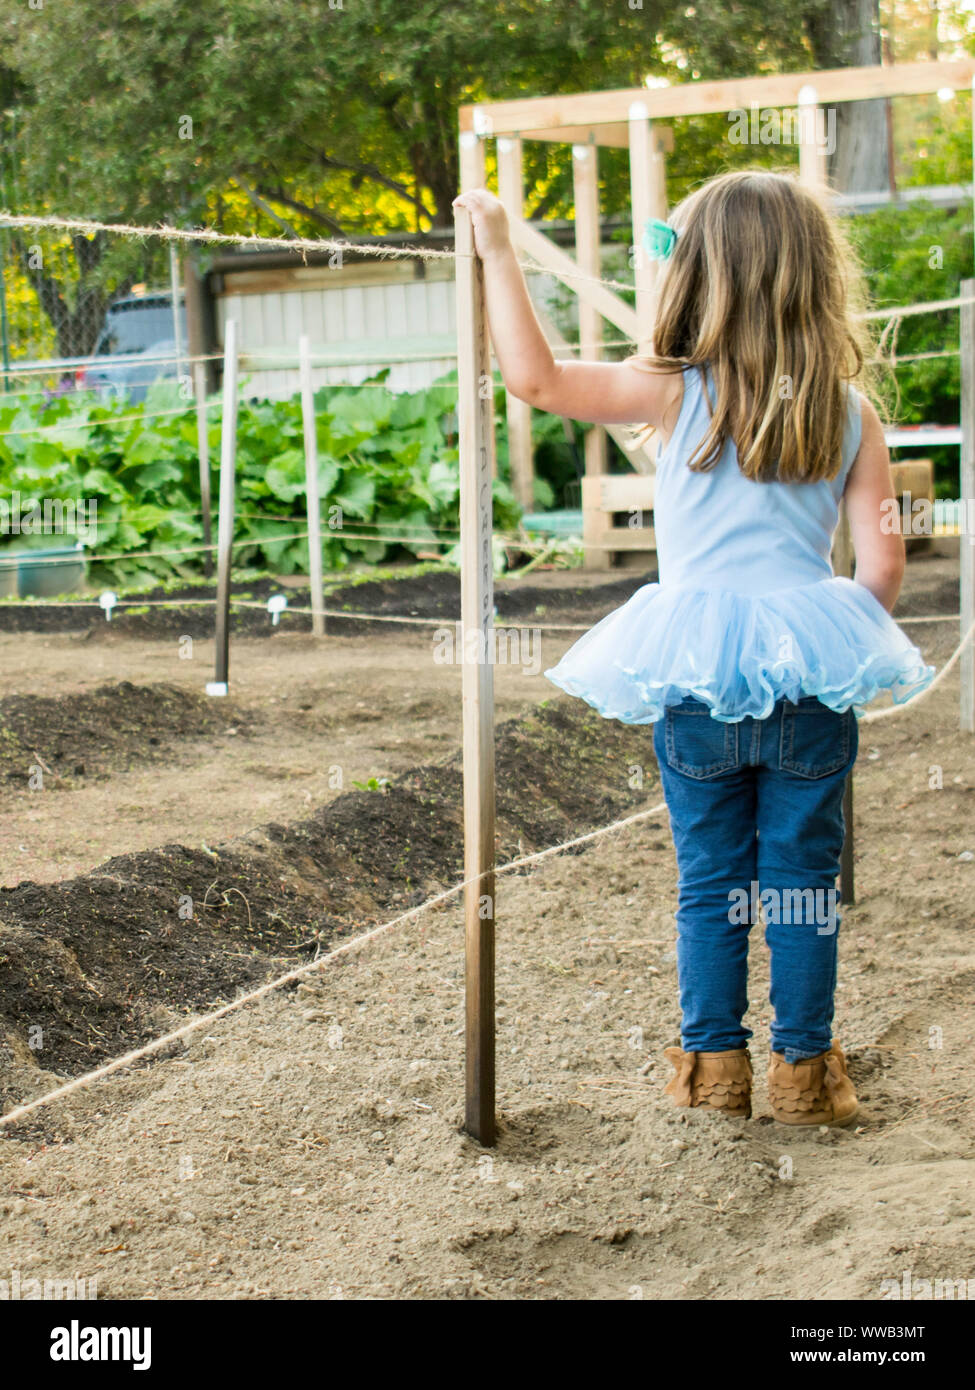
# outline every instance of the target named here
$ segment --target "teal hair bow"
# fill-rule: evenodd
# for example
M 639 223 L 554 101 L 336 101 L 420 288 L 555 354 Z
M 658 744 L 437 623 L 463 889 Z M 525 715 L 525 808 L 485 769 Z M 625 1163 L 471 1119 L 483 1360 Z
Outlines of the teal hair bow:
M 652 217 L 646 224 L 642 242 L 644 248 L 651 260 L 667 260 L 671 254 L 678 238 L 678 232 L 666 222 Z

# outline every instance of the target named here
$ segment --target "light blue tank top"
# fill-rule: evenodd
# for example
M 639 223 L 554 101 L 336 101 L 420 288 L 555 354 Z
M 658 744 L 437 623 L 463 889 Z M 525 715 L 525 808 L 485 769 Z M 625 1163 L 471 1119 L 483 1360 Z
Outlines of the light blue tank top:
M 832 480 L 809 483 L 754 482 L 741 473 L 735 444 L 730 438 L 710 471 L 693 471 L 685 465 L 708 432 L 710 418 L 700 370 L 688 367 L 683 373 L 683 400 L 673 433 L 657 464 L 654 508 L 660 585 L 726 588 L 740 593 L 759 594 L 829 578 L 833 573 L 830 559 L 831 539 L 838 521 L 838 505 L 862 437 L 860 395 L 850 388 L 840 470 Z M 708 389 L 714 402 L 714 383 L 708 370 Z
M 726 722 L 770 716 L 777 700 L 815 696 L 835 711 L 858 710 L 886 689 L 898 704 L 928 686 L 935 672 L 866 586 L 832 572 L 830 553 L 840 501 L 862 437 L 861 397 L 850 387 L 840 466 L 833 479 L 812 483 L 752 482 L 741 473 L 734 443 L 729 439 L 712 470 L 695 472 L 686 465 L 707 433 L 710 418 L 701 373 L 696 368 L 683 371 L 684 395 L 676 427 L 657 465 L 654 515 L 660 580 L 646 584 L 580 638 L 545 676 L 560 688 L 587 701 L 604 716 L 635 724 L 652 723 L 688 695 L 709 704 L 712 718 Z M 708 373 L 707 387 L 714 400 L 713 381 Z

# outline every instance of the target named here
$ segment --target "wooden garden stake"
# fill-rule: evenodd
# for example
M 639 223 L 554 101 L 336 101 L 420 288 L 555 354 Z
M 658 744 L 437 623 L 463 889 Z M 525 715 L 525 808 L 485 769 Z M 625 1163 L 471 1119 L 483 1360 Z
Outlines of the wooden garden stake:
M 493 625 L 492 480 L 493 388 L 484 297 L 483 266 L 474 251 L 472 223 L 466 208 L 455 208 L 456 284 L 458 343 L 458 422 L 460 473 L 461 603 L 465 871 L 466 1037 L 465 1129 L 487 1147 L 496 1142 L 495 1095 L 495 847 L 494 843 L 495 789 L 493 706 Z
M 207 695 L 221 696 L 228 694 L 229 672 L 229 608 L 235 498 L 235 458 L 238 380 L 237 320 L 227 319 L 224 329 L 224 358 L 218 531 L 215 680 L 206 686 Z
M 299 363 L 305 457 L 309 563 L 313 635 L 323 637 L 325 632 L 320 505 L 318 482 L 317 440 L 310 346 L 308 335 L 301 335 L 299 342 Z
M 205 551 L 205 572 L 209 577 L 213 568 L 212 542 L 211 501 L 207 411 L 206 370 L 204 362 L 198 361 L 194 364 L 194 390 L 197 418 L 197 432 L 200 488 L 204 545 L 209 548 Z
M 975 536 L 969 532 L 969 517 L 975 510 L 975 305 L 965 302 L 961 308 L 961 414 L 962 436 L 960 471 L 960 531 L 959 540 L 960 562 L 960 638 L 964 638 L 975 619 Z M 975 638 L 960 655 L 960 730 L 975 734 Z M 970 301 L 975 294 L 975 279 L 961 281 L 961 299 Z
M 846 780 L 843 801 L 843 809 L 845 832 L 841 855 L 840 888 L 840 903 L 852 904 L 855 900 L 854 859 L 853 783 L 854 777 L 852 768 Z M 833 542 L 832 555 L 833 570 L 836 575 L 851 578 L 854 570 L 854 557 L 848 516 L 845 504 L 841 499 L 839 510 L 839 519 Z

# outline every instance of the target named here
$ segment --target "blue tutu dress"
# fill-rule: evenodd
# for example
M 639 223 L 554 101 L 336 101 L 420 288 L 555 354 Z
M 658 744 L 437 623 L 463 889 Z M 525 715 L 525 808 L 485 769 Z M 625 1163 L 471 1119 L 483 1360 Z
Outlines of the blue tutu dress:
M 742 474 L 730 439 L 712 470 L 696 473 L 685 466 L 710 426 L 704 377 L 698 368 L 686 368 L 679 420 L 657 467 L 654 510 L 660 582 L 647 583 L 579 639 L 545 676 L 561 689 L 586 701 L 604 716 L 632 724 L 649 724 L 661 718 L 665 708 L 691 695 L 711 706 L 711 717 L 724 722 L 767 718 L 777 700 L 814 696 L 839 713 L 853 707 L 857 715 L 880 693 L 888 690 L 899 704 L 928 686 L 936 673 L 867 588 L 832 572 L 830 553 L 842 493 L 861 440 L 860 395 L 850 387 L 841 468 L 835 478 L 814 483 L 756 483 Z M 714 384 L 707 370 L 707 388 L 714 401 Z

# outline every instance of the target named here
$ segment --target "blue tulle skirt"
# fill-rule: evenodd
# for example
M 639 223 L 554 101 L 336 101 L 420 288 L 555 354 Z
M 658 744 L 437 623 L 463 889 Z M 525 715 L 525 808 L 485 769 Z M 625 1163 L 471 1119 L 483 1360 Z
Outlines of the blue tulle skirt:
M 586 633 L 545 676 L 568 693 L 583 699 L 605 717 L 631 724 L 649 724 L 661 718 L 664 708 L 692 695 L 710 705 L 713 719 L 732 723 L 748 716 L 766 719 L 777 700 L 813 696 L 840 713 L 852 706 L 857 714 L 880 693 L 889 690 L 895 703 L 901 703 L 928 686 L 936 673 L 868 589 L 843 577 L 834 577 L 761 595 L 646 584 Z

